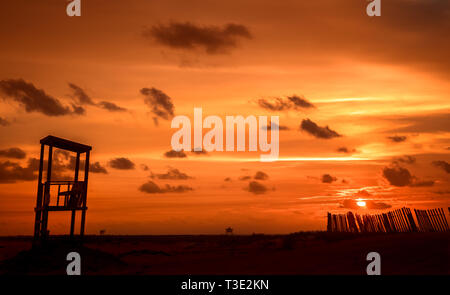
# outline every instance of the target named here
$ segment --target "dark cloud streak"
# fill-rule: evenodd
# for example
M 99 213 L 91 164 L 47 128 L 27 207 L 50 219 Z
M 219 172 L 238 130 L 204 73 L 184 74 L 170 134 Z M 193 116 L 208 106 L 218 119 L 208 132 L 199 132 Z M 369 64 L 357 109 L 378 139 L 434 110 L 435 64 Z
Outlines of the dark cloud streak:
M 111 168 L 122 170 L 130 170 L 135 169 L 135 165 L 132 161 L 127 158 L 126 158 L 120 157 L 122 158 L 116 158 L 109 161 L 109 164 Z
M 173 22 L 167 25 L 156 25 L 143 31 L 143 36 L 147 39 L 152 39 L 160 44 L 171 48 L 187 50 L 192 50 L 198 48 L 202 48 L 209 54 L 227 53 L 231 48 L 236 48 L 240 39 L 251 39 L 252 37 L 247 27 L 239 24 L 227 24 L 222 27 L 216 26 L 200 26 L 187 22 L 183 23 Z
M 22 79 L 8 79 L 0 81 L 0 93 L 3 100 L 11 99 L 23 106 L 26 112 L 38 112 L 48 116 L 61 116 L 74 114 L 79 116 L 85 112 L 81 107 L 74 104 L 72 106 L 72 110 L 69 106 L 64 106 L 59 100 L 47 94 L 44 90 L 36 88 L 32 83 L 27 82 Z
M 448 162 L 441 160 L 437 161 L 433 161 L 432 164 L 437 167 L 440 168 L 447 173 L 450 173 L 450 164 Z
M 326 139 L 330 139 L 338 137 L 339 137 L 343 136 L 331 129 L 327 126 L 323 127 L 318 126 L 317 124 L 309 119 L 303 119 L 301 125 L 300 124 L 300 129 L 312 135 L 317 138 Z
M 154 117 L 155 125 L 158 125 L 158 118 L 161 118 L 165 120 L 168 120 L 174 116 L 174 106 L 170 97 L 162 91 L 158 89 L 154 88 L 142 88 L 140 91 L 141 94 L 145 96 L 144 101 L 151 109 L 151 112 L 157 117 Z
M 26 156 L 26 154 L 22 149 L 15 147 L 7 149 L 3 150 L 0 150 L 0 157 L 12 158 L 17 159 L 24 159 Z
M 156 184 L 156 183 L 152 181 L 148 181 L 140 186 L 139 189 L 142 192 L 150 194 L 155 194 L 160 193 L 158 194 L 169 193 L 183 193 L 194 190 L 192 189 L 194 188 L 184 185 L 180 185 L 174 186 L 167 184 L 166 185 L 161 187 Z

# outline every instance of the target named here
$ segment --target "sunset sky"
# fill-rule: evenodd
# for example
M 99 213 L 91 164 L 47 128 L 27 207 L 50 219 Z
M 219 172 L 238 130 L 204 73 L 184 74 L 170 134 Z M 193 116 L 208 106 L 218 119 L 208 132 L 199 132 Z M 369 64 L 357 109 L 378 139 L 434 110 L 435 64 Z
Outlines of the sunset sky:
M 0 235 L 32 235 L 37 185 L 35 159 L 39 158 L 39 140 L 49 134 L 92 146 L 86 233 L 97 234 L 103 229 L 109 234 L 220 234 L 230 225 L 237 234 L 266 233 L 287 233 L 302 230 L 325 230 L 327 212 L 339 213 L 354 210 L 362 214 L 380 212 L 402 207 L 431 208 L 450 206 L 450 38 L 450 1 L 428 0 L 382 1 L 382 16 L 373 18 L 366 15 L 367 1 L 267 1 L 255 0 L 206 1 L 82 0 L 82 17 L 66 16 L 67 1 L 57 0 L 28 1 L 16 0 L 0 5 Z M 171 119 L 177 115 L 193 117 L 194 107 L 202 107 L 204 116 L 280 116 L 279 161 L 260 162 L 260 152 L 215 152 L 195 154 L 187 150 L 182 158 L 171 152 Z M 50 233 L 68 233 L 70 214 L 50 213 Z M 70 155 L 58 153 L 60 175 L 70 174 Z M 354 207 L 359 199 L 366 201 L 367 207 Z

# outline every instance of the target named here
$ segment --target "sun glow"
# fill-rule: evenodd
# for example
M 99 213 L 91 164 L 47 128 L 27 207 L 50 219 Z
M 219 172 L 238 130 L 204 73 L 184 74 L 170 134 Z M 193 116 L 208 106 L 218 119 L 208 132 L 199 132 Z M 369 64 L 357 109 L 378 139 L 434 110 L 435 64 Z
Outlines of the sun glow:
M 358 200 L 356 203 L 357 205 L 361 207 L 365 207 L 366 206 L 366 202 L 362 200 Z

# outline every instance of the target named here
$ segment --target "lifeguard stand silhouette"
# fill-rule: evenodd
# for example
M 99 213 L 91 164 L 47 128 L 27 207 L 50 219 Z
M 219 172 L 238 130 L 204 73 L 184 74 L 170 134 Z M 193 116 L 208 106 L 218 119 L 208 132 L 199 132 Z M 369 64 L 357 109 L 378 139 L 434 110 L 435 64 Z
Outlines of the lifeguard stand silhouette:
M 89 158 L 92 147 L 53 136 L 48 136 L 40 140 L 41 147 L 38 179 L 37 200 L 35 211 L 35 219 L 34 240 L 36 241 L 48 238 L 48 213 L 51 211 L 71 211 L 70 237 L 74 237 L 74 231 L 76 211 L 82 210 L 81 219 L 80 238 L 84 235 L 85 222 L 87 206 L 86 207 L 89 167 Z M 53 148 L 56 148 L 76 153 L 75 172 L 73 181 L 52 181 L 52 162 Z M 80 159 L 81 154 L 85 154 L 84 181 L 79 181 Z M 48 152 L 46 180 L 47 181 L 43 182 L 44 156 L 45 146 L 48 146 Z M 51 200 L 50 194 L 52 186 L 57 186 L 58 190 L 56 197 L 56 202 Z

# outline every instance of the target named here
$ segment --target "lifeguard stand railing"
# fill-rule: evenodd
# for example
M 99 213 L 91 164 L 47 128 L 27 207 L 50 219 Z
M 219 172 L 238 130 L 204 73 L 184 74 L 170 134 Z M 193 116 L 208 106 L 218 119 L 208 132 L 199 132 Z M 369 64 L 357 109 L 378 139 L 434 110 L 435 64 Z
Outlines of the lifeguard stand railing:
M 48 136 L 40 140 L 41 147 L 38 180 L 37 199 L 35 213 L 35 218 L 34 239 L 35 241 L 48 237 L 49 233 L 48 228 L 48 215 L 50 211 L 71 211 L 70 236 L 74 237 L 76 211 L 81 211 L 81 218 L 80 237 L 84 235 L 85 224 L 87 205 L 87 193 L 89 169 L 89 158 L 92 147 L 64 139 L 52 136 Z M 60 149 L 76 153 L 75 168 L 73 181 L 52 181 L 52 169 L 53 151 L 54 147 Z M 84 181 L 79 181 L 80 160 L 81 154 L 85 154 L 84 177 Z M 45 146 L 48 146 L 48 152 L 46 181 L 43 183 L 43 178 Z M 52 195 L 52 187 L 57 187 L 57 193 Z

